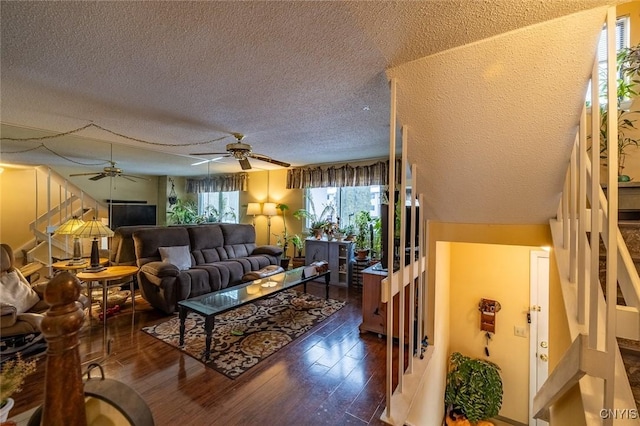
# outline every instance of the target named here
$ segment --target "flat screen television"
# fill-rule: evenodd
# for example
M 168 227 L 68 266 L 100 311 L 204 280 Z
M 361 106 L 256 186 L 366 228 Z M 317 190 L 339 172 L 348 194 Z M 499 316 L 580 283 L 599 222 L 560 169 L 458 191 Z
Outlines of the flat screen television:
M 157 225 L 157 205 L 137 204 L 111 204 L 110 208 L 111 210 L 109 227 L 113 230 L 121 226 L 138 225 Z
M 394 270 L 399 266 L 399 254 L 396 249 L 399 245 L 399 238 L 396 242 L 397 246 L 392 250 L 388 249 L 387 237 L 388 227 L 390 226 L 394 226 L 395 220 L 395 213 L 393 220 L 389 220 L 389 204 L 383 204 L 380 209 L 381 215 L 382 248 L 381 265 L 383 269 L 387 268 L 389 254 L 395 253 L 396 258 L 394 262 Z M 407 247 L 410 247 L 411 239 L 411 206 L 406 206 L 405 219 L 405 239 Z M 414 236 L 416 248 L 418 246 L 419 240 L 419 225 L 416 223 Z M 416 216 L 419 217 L 419 207 L 416 205 Z M 405 266 L 410 259 L 409 256 L 405 256 Z

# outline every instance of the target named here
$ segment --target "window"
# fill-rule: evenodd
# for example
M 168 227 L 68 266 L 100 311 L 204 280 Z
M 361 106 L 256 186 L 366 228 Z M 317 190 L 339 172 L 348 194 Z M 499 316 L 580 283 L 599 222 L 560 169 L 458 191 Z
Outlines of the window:
M 606 82 L 607 60 L 607 30 L 605 26 L 601 32 L 597 50 L 600 85 L 600 104 L 606 104 Z M 616 36 L 616 40 L 615 44 L 617 53 L 624 48 L 629 47 L 629 17 L 621 17 L 616 20 L 616 28 L 615 32 Z M 589 106 L 591 102 L 591 83 L 588 84 L 586 99 Z M 617 78 L 621 78 L 620 74 Z
M 234 191 L 230 192 L 211 192 L 198 194 L 198 214 L 203 217 L 208 222 L 217 222 L 238 223 L 239 199 L 239 191 Z
M 334 206 L 336 214 L 332 215 L 329 219 L 334 222 L 340 221 L 340 228 L 354 223 L 354 217 L 357 212 L 362 210 L 369 211 L 372 218 L 376 218 L 380 217 L 380 185 L 372 186 L 342 187 L 310 188 L 306 190 L 305 199 L 305 209 L 320 216 L 325 206 L 330 205 Z M 308 218 L 305 227 L 310 227 L 311 222 Z

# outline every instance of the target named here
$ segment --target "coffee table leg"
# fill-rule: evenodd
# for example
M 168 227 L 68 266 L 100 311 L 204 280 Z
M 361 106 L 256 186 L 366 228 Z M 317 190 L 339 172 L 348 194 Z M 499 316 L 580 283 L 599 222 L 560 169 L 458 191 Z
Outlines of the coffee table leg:
M 329 288 L 330 278 L 330 274 L 327 273 L 325 276 L 326 290 L 326 299 L 330 298 L 329 297 Z
M 183 346 L 184 345 L 185 323 L 187 315 L 187 309 L 186 309 L 179 305 L 180 332 L 179 341 L 179 346 Z
M 204 356 L 205 360 L 208 360 L 210 355 L 212 337 L 212 333 L 214 322 L 214 316 L 207 316 L 205 319 L 205 330 L 206 334 L 205 347 L 205 351 Z

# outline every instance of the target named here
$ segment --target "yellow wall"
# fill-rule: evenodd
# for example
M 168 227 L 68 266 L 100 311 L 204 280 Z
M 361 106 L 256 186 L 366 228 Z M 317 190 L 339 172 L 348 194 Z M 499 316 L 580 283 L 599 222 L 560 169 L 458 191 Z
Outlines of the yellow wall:
M 303 207 L 303 191 L 286 189 L 287 169 L 282 169 L 267 171 L 258 171 L 249 173 L 248 191 L 241 193 L 240 202 L 243 223 L 251 223 L 253 218 L 245 215 L 247 203 L 252 202 L 262 203 L 267 202 L 286 204 L 290 209 L 285 212 L 287 231 L 288 235 L 301 234 L 303 222 L 293 217 L 293 212 Z M 255 217 L 256 233 L 256 243 L 260 245 L 269 243 L 276 244 L 276 234 L 282 234 L 284 230 L 283 217 L 278 210 L 279 215 L 271 218 L 270 234 L 268 230 L 268 217 L 261 215 Z M 288 255 L 293 256 L 293 247 L 289 247 Z
M 529 338 L 514 336 L 514 326 L 529 328 L 525 317 L 529 307 L 530 254 L 532 247 L 520 246 L 456 243 L 451 245 L 450 320 L 450 352 L 458 352 L 473 358 L 489 359 L 500 367 L 504 393 L 500 415 L 524 423 L 528 423 L 529 354 Z M 481 298 L 497 300 L 502 308 L 496 315 L 496 331 L 488 345 L 490 356 L 486 357 L 484 351 L 486 345 L 485 332 L 480 330 L 480 316 L 478 305 Z
M 444 406 L 443 402 L 450 349 L 449 339 L 450 335 L 450 277 L 451 269 L 450 265 L 451 243 L 439 242 L 436 246 L 437 258 L 435 271 L 436 279 L 435 291 L 437 303 L 435 305 L 435 333 L 438 337 L 438 343 L 432 346 L 433 352 L 420 387 L 417 392 L 419 402 L 413 405 L 407 419 L 407 424 L 429 426 L 441 424 L 444 417 Z
M 455 224 L 436 222 L 428 222 L 428 274 L 427 292 L 428 299 L 434 301 L 430 306 L 435 306 L 428 313 L 427 334 L 433 337 L 433 343 L 436 348 L 440 345 L 450 345 L 453 351 L 453 326 L 447 335 L 438 330 L 437 305 L 448 302 L 443 299 L 439 289 L 438 270 L 441 266 L 440 259 L 441 251 L 437 248 L 442 241 L 469 243 L 526 246 L 530 249 L 536 249 L 543 246 L 552 246 L 551 234 L 548 225 L 497 225 L 475 224 Z M 550 321 L 549 350 L 550 373 L 557 364 L 570 343 L 569 331 L 563 303 L 557 267 L 552 251 L 550 258 Z M 585 424 L 579 390 L 575 388 L 553 407 L 552 414 L 552 424 L 570 424 L 565 420 L 572 419 L 571 424 Z M 445 393 L 438 394 L 437 386 L 428 385 L 416 397 L 426 404 L 433 398 L 442 401 Z M 458 274 L 457 270 L 467 266 L 459 264 L 460 260 L 454 258 L 458 249 L 451 247 L 451 281 Z M 449 315 L 453 315 L 456 295 L 452 288 L 450 296 L 452 310 Z M 505 316 L 507 311 L 498 314 L 498 328 L 502 321 L 508 321 Z M 528 386 L 524 386 L 520 393 L 525 396 L 528 392 Z M 477 327 L 477 318 L 473 323 L 473 327 Z M 526 268 L 528 274 L 529 267 L 527 263 Z M 469 262 L 477 263 L 477 259 Z M 499 247 L 494 249 L 500 251 Z

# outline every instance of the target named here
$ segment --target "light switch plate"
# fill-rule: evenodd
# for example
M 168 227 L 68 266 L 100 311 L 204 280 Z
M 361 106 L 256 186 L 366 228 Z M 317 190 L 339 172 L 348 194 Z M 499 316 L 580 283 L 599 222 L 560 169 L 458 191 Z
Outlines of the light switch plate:
M 524 337 L 526 338 L 527 336 L 526 327 L 522 326 L 514 326 L 514 334 L 515 336 Z

